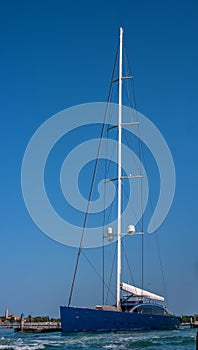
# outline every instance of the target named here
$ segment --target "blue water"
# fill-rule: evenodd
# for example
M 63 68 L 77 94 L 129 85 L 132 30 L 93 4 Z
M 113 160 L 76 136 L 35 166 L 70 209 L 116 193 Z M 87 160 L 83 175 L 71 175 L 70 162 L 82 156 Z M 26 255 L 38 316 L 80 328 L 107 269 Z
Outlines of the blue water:
M 195 342 L 196 336 L 196 330 L 188 328 L 184 328 L 176 331 L 167 331 L 127 332 L 123 333 L 119 332 L 115 333 L 106 333 L 63 335 L 61 333 L 29 334 L 16 333 L 11 329 L 0 329 L 0 350 L 34 350 L 39 349 L 54 350 L 65 349 L 63 350 L 80 349 L 96 350 L 101 349 L 112 349 L 123 350 L 131 349 L 138 350 L 142 349 L 155 350 L 195 350 L 196 346 Z

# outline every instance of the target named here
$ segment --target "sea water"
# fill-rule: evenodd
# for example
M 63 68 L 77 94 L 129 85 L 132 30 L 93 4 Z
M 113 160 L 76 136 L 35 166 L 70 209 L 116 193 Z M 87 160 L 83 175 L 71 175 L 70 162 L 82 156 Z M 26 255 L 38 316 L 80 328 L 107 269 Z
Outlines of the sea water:
M 16 333 L 11 329 L 0 329 L 0 350 L 34 350 L 39 349 L 54 350 L 89 349 L 87 350 L 106 349 L 126 350 L 131 349 L 138 350 L 142 349 L 155 350 L 159 349 L 162 350 L 196 350 L 196 330 L 184 327 L 178 330 L 172 331 L 147 331 L 143 332 L 139 331 L 135 332 L 122 332 L 102 333 L 82 334 L 84 333 L 65 335 L 60 332 L 54 333 L 33 334 L 21 333 Z

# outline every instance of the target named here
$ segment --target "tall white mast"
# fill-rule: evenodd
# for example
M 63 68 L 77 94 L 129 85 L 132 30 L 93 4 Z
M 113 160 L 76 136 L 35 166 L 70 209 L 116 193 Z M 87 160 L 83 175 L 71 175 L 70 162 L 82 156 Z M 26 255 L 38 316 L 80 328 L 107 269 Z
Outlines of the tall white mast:
M 122 107 L 122 61 L 123 39 L 123 29 L 121 26 L 120 31 L 120 35 L 119 56 L 119 97 L 118 118 L 118 211 L 117 242 L 117 304 L 117 308 L 120 308 L 120 289 L 121 269 L 121 189 L 122 183 L 121 174 L 122 164 L 121 166 L 122 160 Z

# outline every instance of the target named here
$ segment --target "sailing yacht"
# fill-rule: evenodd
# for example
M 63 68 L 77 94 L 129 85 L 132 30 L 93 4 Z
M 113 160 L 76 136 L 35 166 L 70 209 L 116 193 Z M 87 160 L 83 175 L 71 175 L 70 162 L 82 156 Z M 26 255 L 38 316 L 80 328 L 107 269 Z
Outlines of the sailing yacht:
M 164 298 L 156 294 L 121 281 L 121 241 L 122 235 L 121 228 L 122 210 L 121 206 L 122 200 L 122 182 L 124 177 L 122 175 L 122 150 L 121 146 L 122 142 L 122 81 L 127 78 L 123 76 L 122 71 L 123 33 L 123 29 L 120 27 L 119 52 L 119 76 L 117 80 L 119 84 L 118 123 L 117 121 L 118 137 L 118 161 L 117 159 L 118 169 L 116 181 L 118 185 L 117 196 L 118 207 L 117 210 L 117 232 L 116 236 L 117 240 L 117 284 L 116 301 L 115 305 L 98 305 L 94 308 L 84 307 L 74 307 L 70 305 L 71 299 L 71 294 L 67 306 L 60 306 L 61 323 L 62 331 L 67 332 L 119 331 L 144 330 L 168 330 L 177 329 L 180 325 L 181 321 L 180 317 L 170 314 L 163 305 Z M 132 235 L 136 233 L 135 226 L 129 225 L 127 234 Z M 114 235 L 111 227 L 108 227 L 107 237 L 111 240 Z M 127 292 L 127 296 L 121 298 L 121 291 Z M 140 235 L 144 232 L 138 232 Z M 129 178 L 133 178 L 130 174 Z

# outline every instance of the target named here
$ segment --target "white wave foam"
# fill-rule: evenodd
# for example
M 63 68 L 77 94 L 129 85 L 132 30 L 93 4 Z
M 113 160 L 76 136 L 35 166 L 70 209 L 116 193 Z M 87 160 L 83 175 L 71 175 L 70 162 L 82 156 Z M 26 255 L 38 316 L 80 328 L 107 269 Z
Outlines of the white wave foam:
M 16 340 L 16 343 L 10 344 L 2 344 L 0 345 L 0 349 L 5 349 L 22 350 L 32 350 L 43 349 L 46 347 L 42 344 L 40 344 L 36 343 L 27 345 L 28 344 L 24 344 L 24 343 L 21 339 L 18 343 L 18 340 Z M 21 347 L 19 344 L 21 341 Z

